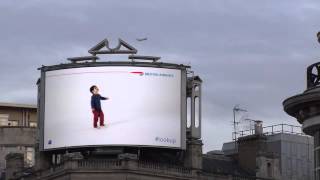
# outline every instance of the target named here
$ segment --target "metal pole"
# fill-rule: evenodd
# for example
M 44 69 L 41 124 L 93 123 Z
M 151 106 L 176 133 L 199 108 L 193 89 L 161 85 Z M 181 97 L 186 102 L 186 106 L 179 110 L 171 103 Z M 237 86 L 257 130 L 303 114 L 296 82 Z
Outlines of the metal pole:
M 248 111 L 244 109 L 242 109 L 238 106 L 240 105 L 235 105 L 233 109 L 233 118 L 234 128 L 234 132 L 235 136 L 234 134 L 235 149 L 237 149 L 237 144 L 236 146 L 237 139 L 236 124 L 237 124 L 236 119 L 236 115 L 235 113 L 239 111 L 246 112 Z
M 237 149 L 236 140 L 236 125 L 235 112 L 235 106 L 233 109 L 233 116 L 234 122 L 233 120 L 234 128 L 234 139 L 235 145 L 235 149 Z

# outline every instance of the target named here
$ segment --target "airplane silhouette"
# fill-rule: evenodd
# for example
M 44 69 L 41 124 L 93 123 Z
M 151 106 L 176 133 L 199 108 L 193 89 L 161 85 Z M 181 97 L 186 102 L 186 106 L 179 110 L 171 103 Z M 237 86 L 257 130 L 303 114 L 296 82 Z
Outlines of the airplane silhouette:
M 135 40 L 140 41 L 144 41 L 148 39 L 147 37 L 143 38 L 138 38 Z

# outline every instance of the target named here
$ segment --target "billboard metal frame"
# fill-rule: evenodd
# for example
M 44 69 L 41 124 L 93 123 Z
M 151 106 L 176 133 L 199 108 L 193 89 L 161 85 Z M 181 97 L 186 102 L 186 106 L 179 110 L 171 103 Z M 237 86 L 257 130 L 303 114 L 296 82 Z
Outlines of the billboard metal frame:
M 37 70 L 41 70 L 41 74 L 40 81 L 38 85 L 39 86 L 38 93 L 38 110 L 39 114 L 38 118 L 39 130 L 39 151 L 52 151 L 64 149 L 68 148 L 69 149 L 83 149 L 87 147 L 147 147 L 151 147 L 173 149 L 179 149 L 186 150 L 186 132 L 187 128 L 186 124 L 187 118 L 187 69 L 191 67 L 181 64 L 177 64 L 158 62 L 147 62 L 113 61 L 109 61 L 107 62 L 96 62 L 74 63 L 63 64 L 48 66 L 42 66 Z M 78 68 L 93 67 L 105 67 L 107 66 L 113 66 L 117 67 L 121 66 L 134 67 L 146 67 L 157 68 L 174 69 L 181 70 L 181 104 L 180 102 L 181 108 L 181 130 L 180 128 L 181 136 L 181 144 L 180 148 L 170 147 L 164 146 L 128 145 L 109 145 L 77 146 L 65 147 L 50 149 L 44 149 L 44 125 L 45 121 L 44 117 L 45 113 L 45 76 L 47 71 L 52 71 L 57 70 Z

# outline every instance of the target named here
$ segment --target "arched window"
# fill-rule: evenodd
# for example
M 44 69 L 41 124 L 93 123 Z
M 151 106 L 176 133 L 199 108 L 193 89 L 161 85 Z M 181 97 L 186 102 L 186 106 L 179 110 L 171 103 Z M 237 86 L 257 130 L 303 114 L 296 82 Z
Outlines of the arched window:
M 267 165 L 267 173 L 268 177 L 272 177 L 272 167 L 270 162 L 268 162 Z
M 195 122 L 194 126 L 197 128 L 199 127 L 200 123 L 200 101 L 199 97 L 195 97 Z
M 187 100 L 187 128 L 190 128 L 191 126 L 191 97 L 188 97 Z
M 199 86 L 197 84 L 194 88 L 195 93 L 196 92 L 200 90 Z

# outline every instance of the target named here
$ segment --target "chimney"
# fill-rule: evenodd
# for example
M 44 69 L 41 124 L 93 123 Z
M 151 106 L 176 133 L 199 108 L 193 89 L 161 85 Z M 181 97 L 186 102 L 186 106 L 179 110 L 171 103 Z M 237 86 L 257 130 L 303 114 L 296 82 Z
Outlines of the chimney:
M 262 121 L 256 120 L 254 126 L 256 136 L 257 135 L 262 135 L 263 133 Z

